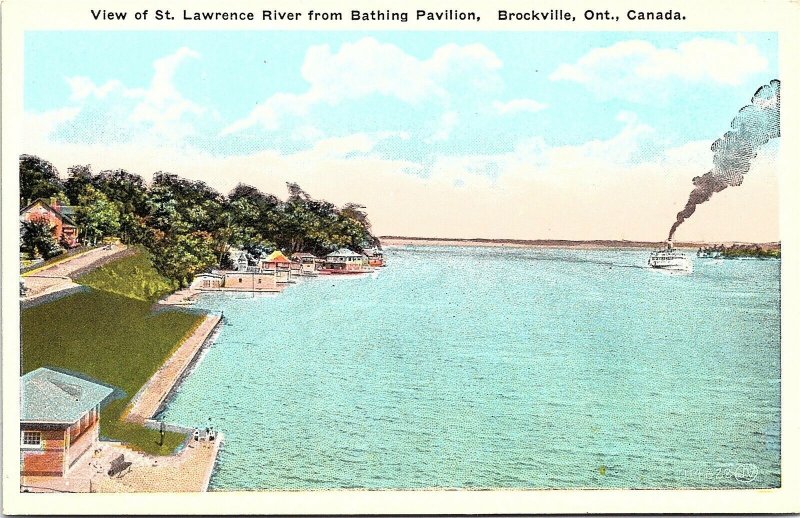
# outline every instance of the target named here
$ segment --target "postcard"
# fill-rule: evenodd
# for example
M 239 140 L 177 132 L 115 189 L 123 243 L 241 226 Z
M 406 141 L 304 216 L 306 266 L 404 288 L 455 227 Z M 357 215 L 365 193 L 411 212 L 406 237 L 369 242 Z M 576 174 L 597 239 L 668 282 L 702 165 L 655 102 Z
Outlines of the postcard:
M 2 4 L 2 220 L 3 512 L 12 514 L 450 514 L 798 511 L 798 285 L 798 64 L 800 8 L 796 2 L 546 2 L 288 2 L 122 2 L 7 0 Z

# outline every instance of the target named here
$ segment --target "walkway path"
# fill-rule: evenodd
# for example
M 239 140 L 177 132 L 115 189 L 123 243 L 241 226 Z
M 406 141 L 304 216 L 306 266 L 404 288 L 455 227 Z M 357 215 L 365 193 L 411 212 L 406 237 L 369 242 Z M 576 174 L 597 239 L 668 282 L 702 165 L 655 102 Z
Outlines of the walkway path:
M 83 456 L 69 472 L 66 477 L 49 477 L 27 476 L 21 478 L 21 485 L 24 490 L 30 492 L 161 492 L 165 493 L 182 492 L 202 492 L 207 490 L 216 457 L 223 438 L 220 433 L 215 441 L 192 441 L 178 453 L 170 456 L 154 456 L 132 450 L 117 442 L 100 442 L 96 450 Z M 132 463 L 130 470 L 119 476 L 109 477 L 107 473 L 111 465 L 111 461 L 120 455 L 124 455 L 125 460 Z
M 142 424 L 156 414 L 171 391 L 181 378 L 201 348 L 217 326 L 221 319 L 220 315 L 207 315 L 203 321 L 159 369 L 133 398 L 127 414 L 127 420 Z
M 191 441 L 175 455 L 154 456 L 130 449 L 119 443 L 100 441 L 95 452 L 84 455 L 66 477 L 22 477 L 21 483 L 26 491 L 90 492 L 201 492 L 207 489 L 223 437 L 218 431 L 217 441 Z M 220 315 L 206 315 L 204 319 L 180 345 L 133 398 L 125 419 L 143 425 L 162 408 L 163 403 L 185 374 L 192 363 L 214 332 L 221 320 Z M 24 280 L 31 290 L 23 301 L 27 302 L 77 285 L 70 279 L 133 251 L 117 245 L 113 250 L 95 249 L 24 275 Z M 112 460 L 122 454 L 132 465 L 130 471 L 119 477 L 112 478 L 107 475 Z
M 65 477 L 22 477 L 21 484 L 25 491 L 37 492 L 202 492 L 207 490 L 220 446 L 224 438 L 219 431 L 215 441 L 189 440 L 187 445 L 176 454 L 161 456 L 150 455 L 131 449 L 120 443 L 100 441 L 95 452 L 85 454 Z M 143 426 L 154 423 L 149 419 L 157 413 L 168 396 L 184 375 L 221 320 L 220 315 L 208 315 L 134 397 L 125 418 Z M 132 464 L 129 472 L 113 478 L 107 475 L 112 460 L 121 454 Z
M 78 286 L 72 281 L 76 276 L 98 267 L 119 255 L 125 255 L 127 247 L 123 245 L 116 245 L 109 249 L 103 247 L 90 250 L 26 273 L 22 275 L 23 281 L 28 290 L 25 296 L 20 299 L 26 301 L 31 301 L 45 295 L 51 294 Z
M 191 441 L 182 451 L 175 455 L 154 457 L 131 451 L 120 446 L 114 447 L 109 459 L 124 451 L 126 459 L 133 462 L 130 472 L 120 477 L 111 478 L 103 475 L 92 479 L 92 492 L 202 492 L 207 490 L 211 472 L 214 465 L 220 444 L 223 438 L 220 434 L 216 441 Z

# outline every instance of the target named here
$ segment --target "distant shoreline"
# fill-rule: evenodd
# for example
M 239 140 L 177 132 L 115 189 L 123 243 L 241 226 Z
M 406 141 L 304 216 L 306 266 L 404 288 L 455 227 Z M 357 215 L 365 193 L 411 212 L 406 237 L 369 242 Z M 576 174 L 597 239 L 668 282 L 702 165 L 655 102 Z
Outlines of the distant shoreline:
M 531 240 L 475 238 L 471 239 L 414 237 L 396 236 L 379 236 L 382 246 L 388 247 L 412 245 L 423 246 L 470 246 L 493 247 L 532 248 L 567 248 L 587 250 L 598 249 L 654 249 L 664 246 L 664 241 L 655 242 L 619 240 Z M 675 242 L 674 247 L 679 248 L 694 249 L 717 244 L 728 246 L 736 244 L 756 244 L 767 250 L 781 249 L 781 242 L 769 242 L 753 243 L 726 241 L 710 243 L 697 241 L 699 242 Z

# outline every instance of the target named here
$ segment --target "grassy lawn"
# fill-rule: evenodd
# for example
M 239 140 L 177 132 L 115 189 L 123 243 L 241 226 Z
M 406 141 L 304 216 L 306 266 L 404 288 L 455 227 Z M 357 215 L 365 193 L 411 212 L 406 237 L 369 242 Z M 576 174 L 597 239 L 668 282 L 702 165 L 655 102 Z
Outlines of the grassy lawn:
M 182 442 L 184 436 L 174 433 L 166 433 L 163 447 L 159 448 L 159 432 L 121 421 L 120 416 L 132 397 L 155 372 L 181 342 L 203 319 L 201 315 L 175 310 L 152 313 L 150 302 L 95 289 L 23 310 L 21 317 L 22 358 L 23 374 L 42 366 L 62 368 L 83 373 L 98 380 L 122 389 L 127 396 L 110 404 L 101 411 L 101 435 L 128 443 L 132 446 L 149 453 L 169 453 Z M 129 268 L 140 273 L 129 292 L 138 297 L 150 292 L 152 298 L 160 290 L 159 286 L 142 288 L 137 282 L 155 273 L 135 269 L 143 264 L 152 269 L 144 256 L 137 255 L 118 261 L 126 264 L 119 268 L 115 261 L 91 273 L 97 283 L 118 291 L 124 291 L 125 278 L 119 274 Z
M 147 251 L 138 246 L 136 255 L 122 258 L 81 276 L 76 282 L 100 290 L 118 294 L 127 297 L 143 301 L 154 301 L 178 288 L 176 283 L 160 275 L 151 265 Z

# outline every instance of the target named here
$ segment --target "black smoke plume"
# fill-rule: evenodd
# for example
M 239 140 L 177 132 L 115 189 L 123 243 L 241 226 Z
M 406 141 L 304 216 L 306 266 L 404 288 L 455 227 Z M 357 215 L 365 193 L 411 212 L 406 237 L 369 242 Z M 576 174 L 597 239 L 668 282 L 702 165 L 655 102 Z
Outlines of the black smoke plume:
M 713 194 L 721 191 L 728 187 L 741 185 L 745 174 L 749 171 L 752 161 L 755 157 L 759 148 L 772 139 L 780 136 L 780 81 L 776 79 L 758 89 L 751 100 L 751 104 L 743 107 L 732 121 L 730 130 L 712 144 L 711 148 L 714 153 L 713 161 L 714 165 L 710 171 L 693 179 L 694 187 L 683 210 L 678 213 L 676 220 L 670 230 L 668 240 L 671 240 L 677 228 L 695 212 L 697 206 L 709 200 Z

